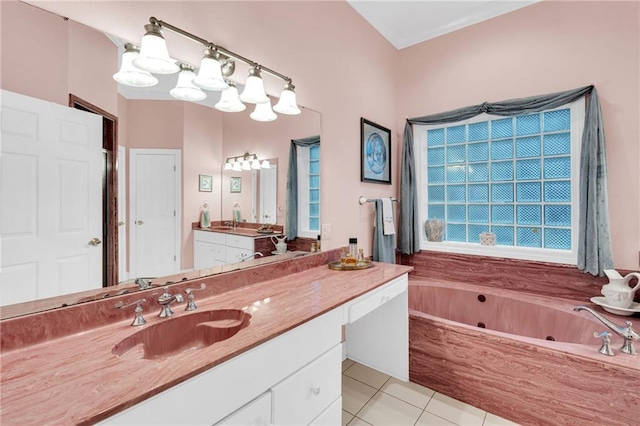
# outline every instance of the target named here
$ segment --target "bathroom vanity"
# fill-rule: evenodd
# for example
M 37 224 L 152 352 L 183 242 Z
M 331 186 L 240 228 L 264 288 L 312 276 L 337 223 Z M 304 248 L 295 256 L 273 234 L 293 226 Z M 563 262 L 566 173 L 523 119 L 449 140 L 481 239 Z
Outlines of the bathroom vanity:
M 28 424 L 56 423 L 149 424 L 290 424 L 300 425 L 341 424 L 341 361 L 345 356 L 403 380 L 408 380 L 407 274 L 412 268 L 400 265 L 376 264 L 371 268 L 360 271 L 334 271 L 323 265 L 197 300 L 199 312 L 218 309 L 240 309 L 251 315 L 250 324 L 226 340 L 198 349 L 189 349 L 165 357 L 146 359 L 135 349 L 119 357 L 111 353 L 113 346 L 142 328 L 130 326 L 131 318 L 55 340 L 2 353 L 2 422 Z M 146 309 L 147 327 L 173 320 L 156 318 L 155 307 Z M 194 313 L 183 312 L 183 304 L 173 305 L 176 318 Z M 342 343 L 343 325 L 346 329 L 346 340 Z
M 268 239 L 272 235 L 262 235 L 258 233 L 253 229 L 246 229 L 240 228 L 235 230 L 230 228 L 227 230 L 222 230 L 218 231 L 195 229 L 193 233 L 194 235 L 194 269 L 203 269 L 233 263 L 238 263 L 244 258 L 250 258 L 257 251 L 256 240 Z M 273 246 L 269 240 L 268 246 Z

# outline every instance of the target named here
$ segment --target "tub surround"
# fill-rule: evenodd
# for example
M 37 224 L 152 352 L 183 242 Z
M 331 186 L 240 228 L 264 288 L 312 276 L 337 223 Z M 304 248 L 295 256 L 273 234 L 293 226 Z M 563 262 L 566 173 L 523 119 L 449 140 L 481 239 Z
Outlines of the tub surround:
M 578 302 L 462 283 L 411 277 L 409 290 L 410 324 L 410 380 L 467 403 L 524 425 L 634 425 L 640 417 L 640 403 L 637 396 L 637 385 L 640 381 L 640 358 L 621 353 L 619 349 L 623 339 L 615 335 L 611 336 L 615 357 L 598 354 L 599 339 L 593 338 L 589 344 L 567 343 L 519 336 L 504 332 L 489 330 L 497 308 L 502 315 L 508 315 L 508 305 L 488 306 L 492 299 L 512 299 L 517 303 L 532 303 L 532 313 L 543 325 L 546 319 L 541 309 L 554 309 L 565 321 L 567 316 L 578 314 L 571 310 Z M 450 304 L 453 310 L 465 310 L 462 316 L 473 317 L 477 312 L 478 318 L 456 319 L 474 322 L 483 317 L 487 330 L 439 317 L 449 315 Z M 456 290 L 472 292 L 466 303 L 486 305 L 489 311 L 482 314 L 483 307 L 462 306 L 464 294 L 453 295 Z M 640 319 L 603 314 L 618 324 L 630 319 L 636 328 L 640 328 Z M 523 316 L 505 320 L 517 327 L 527 315 L 522 304 L 514 311 Z M 609 330 L 594 318 L 585 314 L 579 320 L 593 322 L 593 330 L 600 331 Z M 446 291 L 438 297 L 439 304 L 433 304 L 434 290 L 427 287 L 441 287 Z M 575 339 L 584 343 L 588 332 L 581 323 L 575 331 L 583 333 Z M 486 302 L 482 303 L 475 298 L 481 294 L 486 296 Z M 421 286 L 427 286 L 426 291 L 421 295 Z
M 596 277 L 578 270 L 575 266 L 522 260 L 448 253 L 422 250 L 414 255 L 401 255 L 401 263 L 413 267 L 412 277 L 427 278 L 486 286 L 572 300 L 581 300 L 587 303 L 591 297 L 601 295 L 600 291 L 602 286 L 608 282 L 607 277 Z M 624 275 L 633 271 L 619 270 L 620 274 Z M 636 294 L 636 301 L 640 301 L 640 294 Z
M 222 343 L 195 350 L 188 350 L 165 359 L 149 360 L 115 356 L 111 352 L 114 345 L 141 328 L 129 326 L 134 313 L 113 309 L 116 300 L 99 301 L 3 322 L 2 381 L 2 424 L 94 423 L 117 413 L 290 330 L 411 270 L 407 266 L 379 264 L 368 270 L 343 272 L 331 270 L 324 265 L 309 265 L 309 258 L 328 259 L 326 253 L 305 257 L 307 268 L 286 267 L 285 262 L 209 278 L 210 282 L 197 300 L 199 312 L 214 309 L 238 309 L 254 306 L 250 325 Z M 144 307 L 148 326 L 167 320 L 158 318 L 153 293 L 154 289 L 119 298 L 127 303 L 144 296 L 151 302 Z M 36 338 L 24 338 L 22 334 L 31 334 L 48 321 L 55 323 Z M 11 325 L 12 332 L 6 337 L 4 324 L 23 322 L 23 326 Z M 177 316 L 186 315 L 183 304 L 173 305 Z M 189 283 L 171 286 L 171 293 L 182 291 Z M 66 328 L 66 337 L 50 335 L 58 328 Z M 272 275 L 257 271 L 264 268 L 271 269 Z M 254 282 L 250 290 L 245 287 Z

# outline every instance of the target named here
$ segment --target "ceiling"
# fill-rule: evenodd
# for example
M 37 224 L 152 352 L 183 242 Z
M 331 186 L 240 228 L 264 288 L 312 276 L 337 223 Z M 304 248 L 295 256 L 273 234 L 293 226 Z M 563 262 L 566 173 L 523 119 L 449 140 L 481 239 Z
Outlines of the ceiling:
M 415 0 L 411 1 L 399 0 L 394 1 L 362 0 L 347 0 L 350 5 L 361 15 L 396 48 L 401 49 L 492 18 L 536 3 L 542 0 L 473 0 L 469 1 L 447 0 Z

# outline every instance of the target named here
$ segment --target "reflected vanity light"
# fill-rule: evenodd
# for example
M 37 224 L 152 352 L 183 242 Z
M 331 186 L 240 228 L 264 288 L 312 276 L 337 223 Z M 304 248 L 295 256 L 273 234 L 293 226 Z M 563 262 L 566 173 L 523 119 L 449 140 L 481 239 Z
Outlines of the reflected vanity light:
M 245 110 L 246 106 L 240 101 L 235 83 L 228 81 L 228 88 L 222 91 L 220 101 L 216 103 L 214 107 L 219 110 L 225 112 L 240 112 Z
M 224 170 L 242 171 L 245 170 L 254 170 L 263 168 L 266 169 L 271 169 L 270 164 L 268 160 L 259 160 L 256 154 L 245 153 L 244 155 L 233 157 L 229 157 L 227 158 L 224 166 Z
M 199 101 L 206 98 L 206 94 L 199 88 L 195 86 L 192 82 L 196 76 L 193 66 L 181 64 L 181 69 L 176 87 L 169 91 L 172 96 L 177 99 L 187 101 Z
M 114 80 L 125 85 L 135 87 L 150 87 L 155 85 L 158 83 L 158 79 L 148 72 L 140 69 L 133 65 L 132 61 L 139 56 L 140 49 L 136 46 L 130 43 L 126 43 L 124 47 L 125 49 L 121 58 L 121 66 L 118 72 L 113 75 Z
M 271 100 L 261 103 L 257 103 L 254 111 L 250 114 L 250 118 L 256 121 L 263 122 L 268 122 L 273 121 L 277 119 L 277 115 L 273 111 L 271 105 Z

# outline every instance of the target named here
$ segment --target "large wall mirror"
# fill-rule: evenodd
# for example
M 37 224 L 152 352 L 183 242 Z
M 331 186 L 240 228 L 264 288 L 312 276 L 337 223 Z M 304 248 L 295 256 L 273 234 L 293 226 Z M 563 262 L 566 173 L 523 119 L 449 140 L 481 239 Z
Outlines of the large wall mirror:
M 198 222 L 201 206 L 206 201 L 214 221 L 232 220 L 233 203 L 239 204 L 245 220 L 252 222 L 285 225 L 287 165 L 291 140 L 320 134 L 320 113 L 301 106 L 302 114 L 295 116 L 279 115 L 277 120 L 269 123 L 256 122 L 248 117 L 254 105 L 239 113 L 223 113 L 212 108 L 220 95 L 210 91 L 208 101 L 199 104 L 180 101 L 148 91 L 120 87 L 111 77 L 118 68 L 123 42 L 93 29 L 24 3 L 2 1 L 2 89 L 60 105 L 67 106 L 70 94 L 117 118 L 117 150 L 101 154 L 100 166 L 88 169 L 91 176 L 99 176 L 99 192 L 112 194 L 119 206 L 111 213 L 117 220 L 119 259 L 99 257 L 104 267 L 110 262 L 118 271 L 120 285 L 103 289 L 104 279 L 93 290 L 81 291 L 63 288 L 65 268 L 52 269 L 56 288 L 45 288 L 47 280 L 25 292 L 17 291 L 18 299 L 4 296 L 4 289 L 24 285 L 19 268 L 4 268 L 0 278 L 0 319 L 82 302 L 137 289 L 133 279 L 143 276 L 155 277 L 157 282 L 168 276 L 167 282 L 177 276 L 195 277 L 250 266 L 252 262 L 206 271 L 195 271 L 189 275 L 193 267 L 193 223 Z M 2 259 L 11 248 L 10 240 L 20 233 L 15 224 L 19 222 L 37 237 L 39 222 L 27 211 L 43 201 L 20 196 L 21 188 L 9 173 L 11 168 L 3 151 L 1 191 L 17 200 L 23 199 L 24 215 L 3 202 L 2 215 Z M 270 160 L 271 171 L 224 171 L 226 159 L 242 156 L 246 153 L 254 154 L 261 160 Z M 170 269 L 144 270 L 145 263 L 153 262 L 148 246 L 162 246 L 175 251 L 176 264 Z M 73 197 L 67 193 L 63 209 L 45 205 L 39 207 L 41 213 L 63 211 L 77 213 L 55 218 L 58 223 L 80 223 L 85 212 L 74 210 Z M 143 220 L 141 212 L 173 211 L 174 220 Z M 70 177 L 71 187 L 77 193 L 90 190 L 83 179 Z M 105 177 L 111 164 L 117 165 L 118 187 L 113 187 Z M 173 229 L 174 240 L 167 244 L 161 229 Z M 211 189 L 200 186 L 200 176 L 211 176 Z M 164 80 L 165 85 L 175 84 L 177 74 Z M 3 140 L 7 112 L 3 102 Z M 34 181 L 28 195 L 38 190 L 38 182 Z M 163 171 L 176 169 L 176 178 Z M 37 280 L 37 267 L 28 279 Z M 104 204 L 100 218 L 108 216 Z M 240 190 L 231 184 L 240 179 Z M 60 252 L 61 248 L 54 245 L 50 250 Z M 74 137 L 83 132 L 67 132 Z M 285 257 L 273 256 L 271 260 L 276 261 Z

